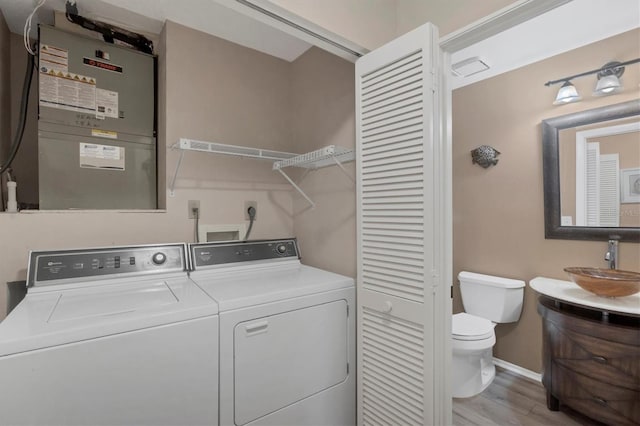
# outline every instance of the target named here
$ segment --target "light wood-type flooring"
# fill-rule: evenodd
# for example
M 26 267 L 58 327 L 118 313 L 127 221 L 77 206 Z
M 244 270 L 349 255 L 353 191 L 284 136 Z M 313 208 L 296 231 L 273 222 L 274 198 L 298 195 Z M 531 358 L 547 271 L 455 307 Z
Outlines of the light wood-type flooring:
M 575 426 L 579 425 L 594 426 L 600 426 L 601 424 L 585 417 L 567 407 L 562 406 L 560 411 L 554 412 L 547 409 L 545 390 L 541 383 L 528 379 L 497 367 L 495 380 L 483 393 L 470 398 L 453 400 L 453 424 L 457 426 L 494 425 L 504 426 L 511 425 L 536 426 Z

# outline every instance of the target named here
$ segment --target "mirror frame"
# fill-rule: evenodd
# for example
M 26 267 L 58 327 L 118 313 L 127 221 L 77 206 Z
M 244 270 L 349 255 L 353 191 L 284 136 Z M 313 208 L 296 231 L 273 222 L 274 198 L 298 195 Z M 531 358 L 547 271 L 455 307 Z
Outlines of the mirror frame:
M 640 100 L 630 101 L 565 115 L 548 119 L 542 121 L 543 178 L 545 230 L 545 239 L 596 240 L 608 240 L 613 239 L 630 242 L 640 242 L 640 227 L 616 227 L 561 226 L 559 163 L 559 130 L 590 124 L 640 115 Z

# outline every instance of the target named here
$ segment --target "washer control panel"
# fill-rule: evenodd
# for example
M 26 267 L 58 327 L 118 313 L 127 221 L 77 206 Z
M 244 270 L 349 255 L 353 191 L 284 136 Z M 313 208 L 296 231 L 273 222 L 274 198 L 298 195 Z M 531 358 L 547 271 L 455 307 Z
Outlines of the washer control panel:
M 273 260 L 285 258 L 299 258 L 299 254 L 296 241 L 297 240 L 293 239 L 259 241 L 223 243 L 210 243 L 194 244 L 190 245 L 190 251 L 194 269 L 210 266 L 250 261 Z
M 41 286 L 61 283 L 61 280 L 70 280 L 75 281 L 80 278 L 100 277 L 107 278 L 112 275 L 128 275 L 145 274 L 159 272 L 176 272 L 185 270 L 185 247 L 182 243 L 173 245 L 141 246 L 55 251 L 34 251 L 30 254 L 28 286 Z

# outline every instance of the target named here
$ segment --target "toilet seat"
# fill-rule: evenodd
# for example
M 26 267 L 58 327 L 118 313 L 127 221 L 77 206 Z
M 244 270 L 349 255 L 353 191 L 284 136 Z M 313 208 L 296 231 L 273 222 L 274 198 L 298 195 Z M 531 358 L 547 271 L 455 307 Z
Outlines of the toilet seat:
M 460 313 L 452 316 L 452 336 L 454 340 L 467 341 L 474 341 L 490 339 L 494 336 L 494 325 L 490 320 L 465 313 Z

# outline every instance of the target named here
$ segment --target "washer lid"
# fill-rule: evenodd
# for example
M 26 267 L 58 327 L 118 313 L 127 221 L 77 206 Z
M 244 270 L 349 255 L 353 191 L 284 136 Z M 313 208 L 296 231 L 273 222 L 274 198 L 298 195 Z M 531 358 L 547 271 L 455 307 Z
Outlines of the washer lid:
M 459 340 L 482 340 L 491 337 L 494 332 L 494 324 L 490 321 L 486 319 L 465 313 L 454 314 L 452 318 L 452 335 Z
M 0 325 L 0 356 L 45 348 L 194 319 L 217 314 L 218 308 L 215 302 L 182 272 L 143 279 L 104 280 L 99 283 L 74 284 L 74 287 L 55 287 L 37 292 L 30 292 Z
M 280 263 L 265 264 L 241 265 L 228 268 L 197 271 L 191 272 L 191 278 L 218 303 L 221 312 L 294 298 L 353 287 L 355 282 L 352 278 L 301 264 L 297 261 L 284 261 Z

